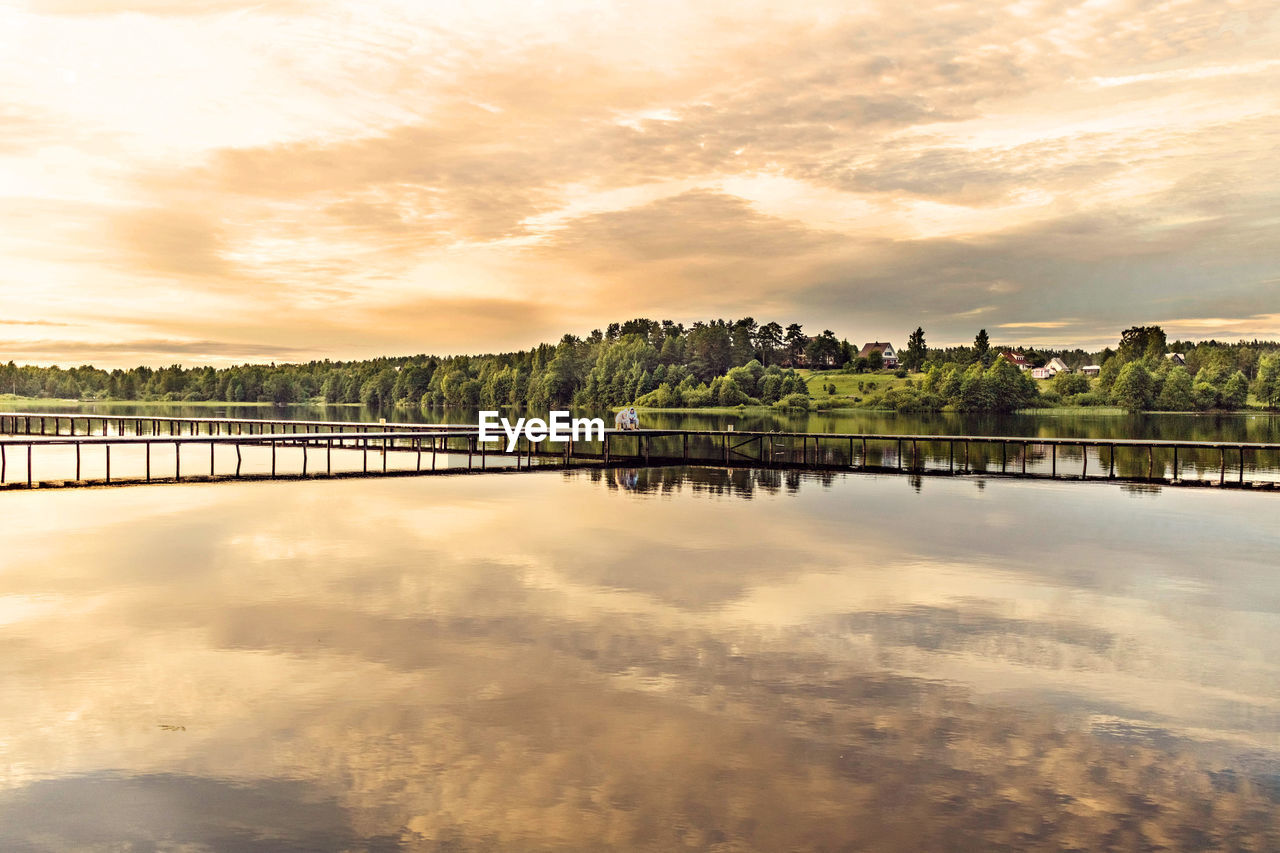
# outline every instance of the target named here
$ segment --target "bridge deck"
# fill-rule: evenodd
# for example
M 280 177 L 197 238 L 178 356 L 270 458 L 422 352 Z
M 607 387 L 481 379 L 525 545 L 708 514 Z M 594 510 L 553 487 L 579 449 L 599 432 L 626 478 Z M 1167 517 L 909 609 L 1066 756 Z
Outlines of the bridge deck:
M 782 432 L 669 429 L 606 430 L 603 440 L 533 444 L 523 438 L 510 453 L 503 442 L 482 444 L 476 425 L 390 425 L 353 422 L 0 413 L 0 452 L 0 488 L 287 477 L 348 476 L 514 470 L 546 467 L 700 465 L 950 475 L 994 475 L 1230 486 L 1280 490 L 1280 443 L 1021 436 Z M 205 447 L 208 456 L 193 464 L 193 451 Z M 87 434 L 75 434 L 80 423 Z

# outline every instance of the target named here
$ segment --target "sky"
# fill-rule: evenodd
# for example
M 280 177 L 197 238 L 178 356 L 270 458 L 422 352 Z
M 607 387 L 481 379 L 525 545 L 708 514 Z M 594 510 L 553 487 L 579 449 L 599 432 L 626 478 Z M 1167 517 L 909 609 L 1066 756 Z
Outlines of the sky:
M 0 359 L 39 364 L 210 364 L 513 350 L 639 316 L 680 321 L 748 316 L 901 345 L 917 325 L 931 344 L 964 343 L 985 327 L 995 342 L 1102 347 L 1129 325 L 1161 323 L 1172 338 L 1280 338 L 1280 12 L 1272 0 L 852 2 L 423 2 L 419 0 L 0 0 Z

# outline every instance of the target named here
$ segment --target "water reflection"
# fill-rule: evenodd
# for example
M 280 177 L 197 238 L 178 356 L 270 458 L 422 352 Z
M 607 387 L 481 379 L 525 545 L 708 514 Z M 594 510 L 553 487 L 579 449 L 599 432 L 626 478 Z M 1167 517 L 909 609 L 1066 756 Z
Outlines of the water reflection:
M 805 473 L 795 470 L 685 467 L 662 468 L 625 468 L 591 469 L 583 474 L 593 481 L 603 483 L 608 489 L 618 489 L 645 494 L 677 494 L 687 489 L 691 492 L 734 496 L 749 499 L 758 491 L 771 495 L 782 492 L 795 493 L 805 484 L 812 488 L 831 485 L 840 475 L 834 472 Z
M 0 558 L 0 849 L 67 849 L 126 844 L 229 849 L 671 850 L 1275 848 L 1280 737 L 1280 581 L 1271 570 L 1279 540 L 1265 495 L 1169 491 L 1154 496 L 1052 483 L 932 480 L 919 493 L 897 477 L 799 478 L 782 472 L 637 470 L 483 478 L 241 484 L 7 494 L 10 546 Z

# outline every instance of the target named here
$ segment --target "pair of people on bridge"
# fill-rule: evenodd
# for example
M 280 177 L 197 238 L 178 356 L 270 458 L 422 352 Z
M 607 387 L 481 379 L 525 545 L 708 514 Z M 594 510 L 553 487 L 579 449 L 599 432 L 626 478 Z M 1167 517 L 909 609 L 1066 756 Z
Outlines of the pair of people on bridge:
M 635 407 L 630 407 L 619 411 L 615 417 L 615 428 L 621 430 L 633 430 L 638 429 L 638 416 Z

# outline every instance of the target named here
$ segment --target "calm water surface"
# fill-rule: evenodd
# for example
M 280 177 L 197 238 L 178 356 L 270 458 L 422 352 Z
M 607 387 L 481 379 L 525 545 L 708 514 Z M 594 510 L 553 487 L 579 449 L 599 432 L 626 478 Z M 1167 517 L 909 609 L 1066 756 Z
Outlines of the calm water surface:
M 0 494 L 6 541 L 0 556 L 0 850 L 719 850 L 1280 849 L 1280 532 L 1274 494 L 1127 490 L 1105 485 L 667 470 L 328 482 L 243 483 Z

